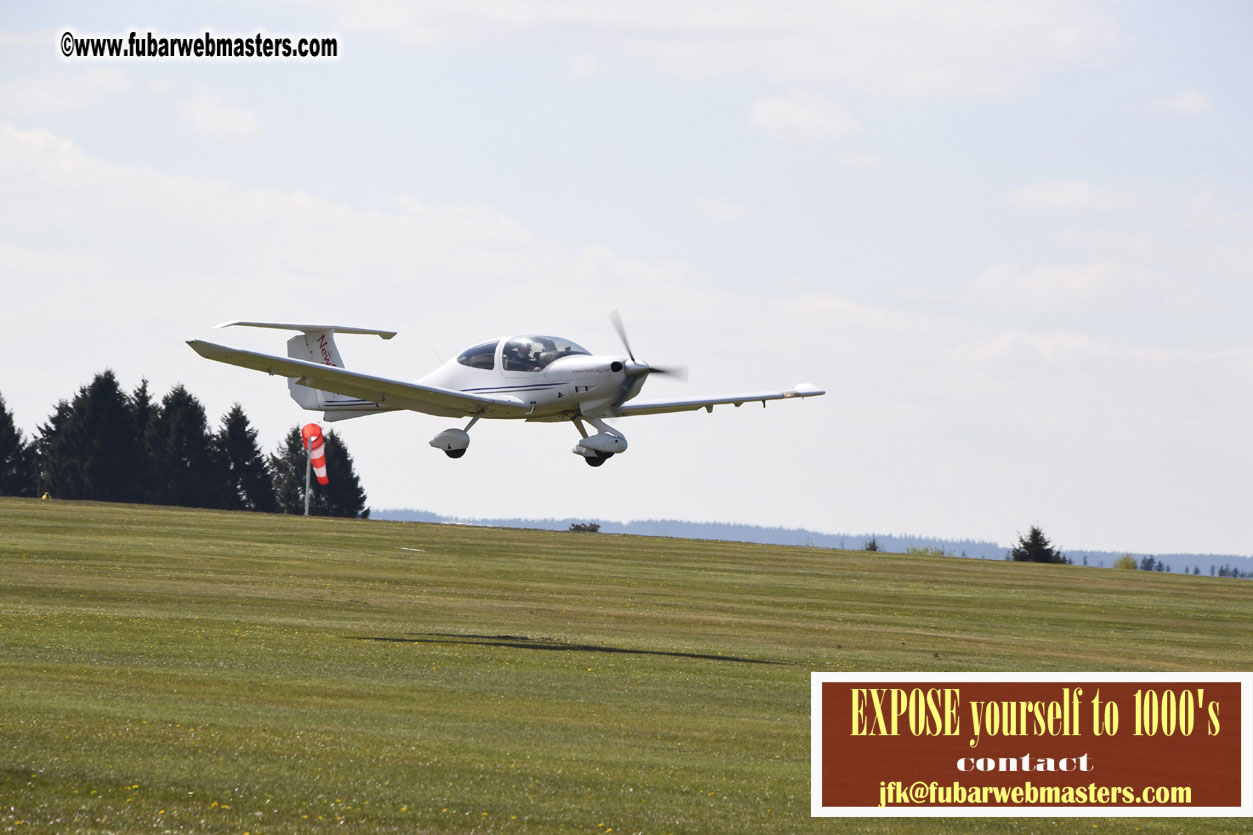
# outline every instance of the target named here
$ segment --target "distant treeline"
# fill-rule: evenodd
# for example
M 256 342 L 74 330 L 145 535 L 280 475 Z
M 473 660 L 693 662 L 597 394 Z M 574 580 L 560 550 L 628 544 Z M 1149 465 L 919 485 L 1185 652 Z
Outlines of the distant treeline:
M 1151 556 L 1144 556 L 1137 561 L 1134 555 L 1124 554 L 1113 562 L 1114 568 L 1164 573 L 1174 573 L 1171 564 Z M 1225 563 L 1220 566 L 1215 562 L 1209 562 L 1209 576 L 1228 577 L 1247 579 L 1253 578 L 1253 570 L 1245 571 Z M 1189 568 L 1185 567 L 1182 574 L 1202 575 L 1200 565 L 1194 565 Z
M 306 457 L 299 426 L 293 427 L 276 453 L 264 456 L 256 443 L 257 434 L 239 404 L 234 405 L 214 431 L 210 429 L 202 403 L 181 385 L 176 385 L 159 401 L 153 399 L 145 379 L 131 394 L 124 393 L 112 371 L 105 370 L 68 400 L 62 400 L 28 443 L 0 395 L 0 495 L 75 499 L 298 514 L 304 512 Z M 312 485 L 310 514 L 367 518 L 366 498 L 345 445 L 334 431 L 326 434 L 329 486 Z
M 1012 549 L 991 541 L 967 539 L 955 540 L 904 534 L 835 534 L 792 528 L 755 526 L 736 523 L 696 522 L 677 520 L 640 520 L 624 522 L 589 520 L 598 524 L 600 533 L 701 539 L 816 547 L 858 551 L 874 541 L 878 551 L 889 553 L 921 553 L 930 555 L 1002 560 L 1012 556 Z M 1155 558 L 1142 558 L 1130 567 L 1148 570 L 1226 577 L 1253 577 L 1253 558 L 1238 555 L 1170 554 Z M 449 517 L 417 509 L 380 509 L 373 514 L 376 519 L 542 529 L 555 531 L 568 530 L 572 524 L 589 522 L 586 518 L 540 519 L 477 519 Z M 1117 552 L 1066 549 L 1065 557 L 1077 566 L 1118 567 L 1123 555 Z
M 601 533 L 716 540 L 851 550 L 862 550 L 871 539 L 877 539 L 878 550 L 894 553 L 904 553 L 911 547 L 925 546 L 935 548 L 948 555 L 1004 559 L 1006 548 L 990 541 L 968 540 L 951 540 L 903 535 L 867 534 L 831 534 L 797 528 L 769 527 L 732 523 L 650 519 L 623 522 L 595 520 Z M 442 516 L 426 511 L 410 509 L 376 510 L 375 518 L 403 521 L 443 522 L 500 527 L 512 527 L 554 530 L 569 530 L 572 524 L 589 521 L 584 519 L 527 519 L 511 518 L 468 519 Z

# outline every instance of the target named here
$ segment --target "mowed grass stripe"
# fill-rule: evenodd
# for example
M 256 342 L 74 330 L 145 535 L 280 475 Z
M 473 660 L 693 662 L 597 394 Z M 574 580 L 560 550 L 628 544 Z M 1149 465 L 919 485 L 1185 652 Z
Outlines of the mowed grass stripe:
M 299 831 L 348 825 L 383 831 L 812 832 L 831 828 L 808 817 L 810 670 L 1236 670 L 1253 667 L 1253 586 L 1240 581 L 1098 569 L 602 535 L 300 518 L 100 504 L 0 499 L 0 825 L 50 830 Z M 861 821 L 862 831 L 1038 831 L 1040 821 Z M 1134 821 L 1144 831 L 1239 831 L 1235 822 Z M 1093 821 L 1064 821 L 1044 828 L 1090 832 Z

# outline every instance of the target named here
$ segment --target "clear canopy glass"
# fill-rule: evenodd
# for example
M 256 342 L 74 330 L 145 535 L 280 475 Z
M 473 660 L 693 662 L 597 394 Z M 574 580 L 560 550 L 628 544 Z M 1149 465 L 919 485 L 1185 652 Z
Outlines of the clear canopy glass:
M 518 371 L 529 372 L 540 371 L 556 360 L 567 356 L 578 355 L 589 355 L 588 351 L 571 341 L 557 337 L 534 335 L 528 335 L 511 338 L 505 341 L 502 352 L 503 367 L 505 371 Z
M 495 353 L 499 340 L 484 343 L 471 347 L 457 357 L 457 362 L 465 366 L 478 369 L 489 370 L 494 369 Z

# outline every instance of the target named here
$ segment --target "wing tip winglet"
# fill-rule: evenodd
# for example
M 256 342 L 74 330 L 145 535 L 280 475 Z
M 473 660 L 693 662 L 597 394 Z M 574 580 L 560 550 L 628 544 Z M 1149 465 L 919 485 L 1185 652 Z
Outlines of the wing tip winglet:
M 808 397 L 824 395 L 827 392 L 809 383 L 801 383 L 796 385 L 789 391 L 784 393 L 784 397 Z

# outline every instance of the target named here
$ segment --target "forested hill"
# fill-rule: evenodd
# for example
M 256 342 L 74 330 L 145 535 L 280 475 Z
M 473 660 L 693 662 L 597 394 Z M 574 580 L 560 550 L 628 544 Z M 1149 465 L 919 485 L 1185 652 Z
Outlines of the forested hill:
M 864 550 L 872 538 L 880 551 L 903 554 L 911 549 L 921 549 L 956 557 L 1003 560 L 1011 547 L 986 540 L 963 539 L 955 540 L 905 534 L 862 533 L 856 534 L 831 534 L 796 528 L 766 527 L 729 523 L 670 520 L 640 520 L 624 522 L 578 519 L 531 519 L 509 518 L 476 519 L 448 517 L 416 509 L 386 509 L 374 511 L 373 517 L 379 519 L 568 531 L 573 524 L 596 523 L 602 533 L 717 540 L 855 550 Z M 1157 567 L 1175 573 L 1198 573 L 1208 576 L 1217 574 L 1225 567 L 1245 572 L 1253 572 L 1253 557 L 1233 555 L 1189 554 L 1132 554 L 1140 564 L 1149 556 Z M 1080 550 L 1062 547 L 1063 552 L 1077 565 L 1112 567 L 1123 552 Z

